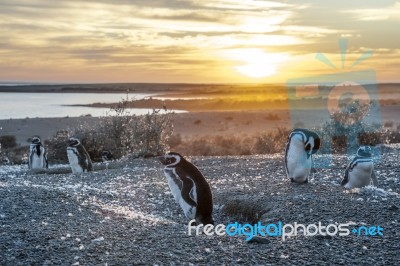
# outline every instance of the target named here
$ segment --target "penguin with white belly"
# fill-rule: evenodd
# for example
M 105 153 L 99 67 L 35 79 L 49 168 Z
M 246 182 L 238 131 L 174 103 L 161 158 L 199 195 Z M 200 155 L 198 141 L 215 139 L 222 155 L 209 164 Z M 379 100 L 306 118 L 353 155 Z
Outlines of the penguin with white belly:
M 88 172 L 93 170 L 92 163 L 91 159 L 84 146 L 80 143 L 79 139 L 75 138 L 70 138 L 69 141 L 69 145 L 67 148 L 67 154 L 70 165 L 71 168 L 73 173 L 75 173 Z
M 375 174 L 372 156 L 371 152 L 371 148 L 367 146 L 363 146 L 358 149 L 357 154 L 353 159 L 348 165 L 345 171 L 345 176 L 340 184 L 346 188 L 359 188 L 370 185 L 372 180 L 373 186 L 378 186 L 378 182 Z
M 30 145 L 29 161 L 28 164 L 29 169 L 39 169 L 48 168 L 48 165 L 47 154 L 46 150 L 41 142 L 41 140 L 38 136 L 34 136 Z
M 285 167 L 287 175 L 291 182 L 302 183 L 307 183 L 312 169 L 312 155 L 316 153 L 319 150 L 321 142 L 320 138 L 317 133 L 306 129 L 295 129 L 290 133 L 286 147 L 285 154 Z
M 184 212 L 186 217 L 190 219 L 195 219 L 198 224 L 213 224 L 214 222 L 212 217 L 213 207 L 213 202 L 211 189 L 205 178 L 197 168 L 178 153 L 170 152 L 159 158 L 164 167 L 164 172 L 175 201 L 180 205 Z

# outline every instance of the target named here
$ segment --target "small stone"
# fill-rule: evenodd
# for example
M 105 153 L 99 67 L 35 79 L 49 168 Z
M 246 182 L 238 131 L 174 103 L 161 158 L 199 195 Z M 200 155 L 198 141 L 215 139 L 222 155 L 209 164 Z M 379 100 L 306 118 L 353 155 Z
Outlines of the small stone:
M 254 243 L 265 244 L 269 244 L 270 242 L 270 240 L 264 237 L 256 236 L 253 237 L 253 238 L 246 242 L 249 243 Z
M 100 238 L 93 239 L 92 242 L 97 242 L 104 241 L 104 237 L 98 237 Z

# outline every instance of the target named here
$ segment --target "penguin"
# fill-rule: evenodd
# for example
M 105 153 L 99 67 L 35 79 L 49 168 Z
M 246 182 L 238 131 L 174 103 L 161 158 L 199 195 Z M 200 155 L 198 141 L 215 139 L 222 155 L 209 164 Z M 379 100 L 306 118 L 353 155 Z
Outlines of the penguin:
M 308 183 L 308 179 L 311 173 L 313 164 L 312 161 L 312 155 L 316 153 L 319 150 L 321 142 L 320 137 L 315 132 L 305 129 L 299 128 L 292 130 L 288 138 L 285 153 L 285 167 L 287 175 L 291 182 L 302 183 Z
M 47 152 L 42 143 L 40 137 L 36 136 L 34 136 L 30 145 L 30 149 L 28 165 L 29 169 L 39 169 L 48 168 L 48 165 Z
M 102 160 L 104 162 L 112 161 L 115 160 L 115 159 L 112 153 L 108 150 L 103 150 L 101 154 Z
M 84 147 L 77 138 L 70 138 L 69 141 L 69 145 L 67 148 L 67 153 L 69 162 L 73 173 L 88 172 L 93 170 L 92 163 L 92 162 L 89 155 Z
M 175 152 L 170 152 L 159 158 L 164 167 L 164 172 L 175 201 L 179 204 L 187 218 L 191 219 L 195 219 L 198 224 L 215 224 L 212 217 L 213 207 L 213 202 L 211 189 L 206 180 L 197 167 L 188 161 L 181 155 Z
M 340 184 L 346 188 L 360 188 L 371 184 L 371 180 L 374 186 L 378 186 L 378 181 L 375 174 L 372 156 L 371 152 L 371 148 L 368 146 L 361 146 L 358 150 L 356 155 L 353 159 L 348 165 L 345 171 L 345 174 L 343 179 Z

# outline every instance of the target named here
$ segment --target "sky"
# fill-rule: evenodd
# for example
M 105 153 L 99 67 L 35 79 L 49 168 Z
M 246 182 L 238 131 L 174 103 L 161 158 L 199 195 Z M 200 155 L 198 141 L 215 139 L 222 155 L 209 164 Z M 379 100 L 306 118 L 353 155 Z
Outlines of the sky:
M 379 82 L 399 82 L 400 63 L 400 1 L 343 0 L 331 1 L 317 1 L 209 0 L 84 0 L 57 1 L 35 0 L 0 0 L 0 82 L 71 83 L 135 82 L 178 83 L 285 83 L 288 79 L 335 73 L 343 71 L 358 71 L 369 69 L 375 71 Z M 339 46 L 339 39 L 347 39 L 347 50 L 343 67 Z M 316 59 L 318 53 L 329 59 L 331 66 Z M 364 54 L 366 60 L 352 67 L 353 63 Z

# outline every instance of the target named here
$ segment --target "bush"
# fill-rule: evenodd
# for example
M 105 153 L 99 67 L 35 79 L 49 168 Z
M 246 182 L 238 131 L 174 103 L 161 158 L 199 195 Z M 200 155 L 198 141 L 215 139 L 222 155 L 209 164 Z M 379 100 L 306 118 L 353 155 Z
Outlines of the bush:
M 51 138 L 46 140 L 45 142 L 45 146 L 46 150 L 47 150 L 49 163 L 64 163 L 68 162 L 68 161 L 66 150 L 67 146 L 68 148 L 68 144 L 69 132 L 66 130 L 61 130 L 63 131 L 59 131 Z
M 375 125 L 370 125 L 364 122 L 363 118 L 367 113 L 372 104 L 362 104 L 358 101 L 354 101 L 350 103 L 342 106 L 341 110 L 337 111 L 331 115 L 330 120 L 326 122 L 322 127 L 316 130 L 320 136 L 322 141 L 320 153 L 343 153 L 350 152 L 352 153 L 356 151 L 360 145 L 375 145 L 382 142 L 381 139 L 380 129 Z
M 55 160 L 67 160 L 66 150 L 68 137 L 77 137 L 85 147 L 93 161 L 101 161 L 101 154 L 103 150 L 109 150 L 113 155 L 115 159 L 130 154 L 136 157 L 147 157 L 160 155 L 165 152 L 168 148 L 167 142 L 172 133 L 172 123 L 171 119 L 172 113 L 166 112 L 162 114 L 157 110 L 153 110 L 152 112 L 142 116 L 131 115 L 126 107 L 132 102 L 127 98 L 123 100 L 115 107 L 110 110 L 106 116 L 101 118 L 97 124 L 93 125 L 85 123 L 74 129 L 66 131 L 62 134 L 51 139 L 47 140 L 49 149 L 54 150 L 52 155 L 56 155 Z M 58 153 L 66 155 L 57 156 Z M 64 152 L 59 152 L 61 148 Z
M 13 135 L 3 135 L 5 136 L 0 136 L 0 146 L 2 146 L 4 150 L 5 149 L 15 148 L 17 145 L 16 141 L 16 137 Z
M 384 123 L 384 127 L 387 128 L 392 128 L 394 124 L 394 122 L 392 121 L 388 121 Z
M 182 139 L 179 135 L 179 141 L 170 142 L 171 149 L 186 155 L 197 156 L 213 156 L 236 155 L 267 154 L 279 153 L 284 151 L 285 146 L 289 132 L 289 130 L 284 128 L 279 128 L 278 130 L 255 134 L 249 136 L 244 134 L 238 135 L 210 135 L 199 137 L 194 137 L 186 139 Z
M 289 129 L 283 128 L 278 128 L 277 130 L 264 133 L 255 136 L 254 152 L 257 154 L 266 154 L 279 153 L 284 151 L 290 131 Z

